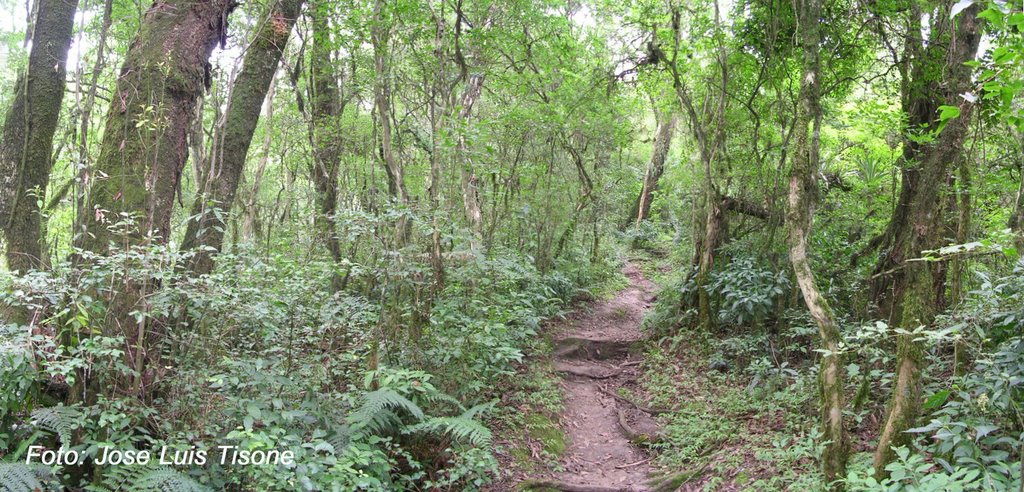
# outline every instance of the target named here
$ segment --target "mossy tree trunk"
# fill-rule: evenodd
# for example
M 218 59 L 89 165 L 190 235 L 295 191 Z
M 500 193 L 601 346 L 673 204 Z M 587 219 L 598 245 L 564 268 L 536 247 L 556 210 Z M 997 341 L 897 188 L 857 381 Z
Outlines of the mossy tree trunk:
M 8 269 L 22 272 L 43 267 L 46 263 L 44 241 L 41 232 L 41 214 L 39 203 L 43 204 L 52 166 L 53 139 L 59 118 L 65 88 L 66 62 L 73 31 L 77 0 L 40 0 L 33 28 L 31 48 L 27 67 L 18 75 L 13 102 L 7 111 L 0 140 L 0 225 L 6 244 L 6 256 Z
M 107 255 L 113 248 L 167 242 L 171 233 L 171 216 L 189 149 L 188 137 L 199 100 L 210 86 L 209 58 L 216 45 L 224 43 L 227 32 L 227 19 L 236 4 L 231 0 L 169 0 L 155 2 L 145 13 L 139 33 L 126 54 L 108 113 L 99 156 L 94 168 L 88 171 L 89 190 L 78 222 L 77 245 L 98 255 Z M 137 373 L 128 390 L 144 396 L 147 387 L 158 379 L 156 342 L 163 339 L 162 329 L 148 315 L 147 293 L 153 288 L 154 281 L 136 278 L 129 272 L 123 284 L 102 293 L 108 305 L 104 327 L 108 336 L 125 336 L 129 366 Z M 122 231 L 112 230 L 126 215 L 134 219 L 134 226 Z M 141 317 L 131 316 L 132 311 L 142 313 Z
M 937 108 L 940 104 L 958 106 L 960 115 L 946 122 L 944 128 L 930 141 L 906 144 L 903 193 L 894 216 L 893 237 L 889 255 L 875 268 L 888 268 L 889 284 L 884 290 L 889 299 L 885 304 L 892 326 L 911 332 L 932 322 L 937 310 L 936 269 L 927 261 L 909 261 L 920 257 L 923 251 L 936 248 L 942 241 L 942 196 L 951 164 L 959 160 L 974 105 L 959 96 L 971 88 L 971 70 L 963 64 L 975 58 L 980 38 L 979 4 L 973 4 L 959 13 L 954 19 L 950 17 L 952 2 L 945 2 L 931 19 L 931 39 L 913 62 L 913 76 L 904 106 L 913 123 L 927 123 L 930 129 L 939 127 Z M 905 431 L 913 426 L 920 412 L 921 376 L 925 368 L 924 347 L 916 334 L 906 333 L 896 336 L 897 364 L 893 392 L 874 456 L 875 475 L 885 477 L 885 466 L 894 458 L 893 447 L 907 444 L 910 437 Z
M 822 348 L 825 352 L 820 363 L 819 380 L 823 439 L 826 443 L 822 458 L 823 470 L 828 483 L 844 476 L 848 454 L 848 441 L 843 422 L 844 390 L 842 357 L 840 351 L 841 337 L 834 313 L 818 288 L 808 255 L 808 243 L 818 190 L 816 177 L 819 172 L 820 123 L 822 114 L 820 103 L 820 64 L 819 47 L 821 39 L 819 24 L 821 13 L 821 0 L 804 0 L 799 3 L 798 18 L 798 30 L 803 57 L 803 70 L 801 79 L 792 163 L 789 180 L 788 205 L 786 216 L 790 260 L 805 303 L 818 328 Z
M 223 133 L 214 141 L 210 170 L 205 176 L 206 182 L 200 184 L 181 247 L 182 251 L 195 251 L 188 264 L 192 273 L 203 274 L 211 272 L 214 266 L 213 255 L 222 249 L 227 223 L 226 218 L 232 207 L 245 166 L 248 153 L 266 96 L 295 22 L 300 12 L 303 0 L 280 0 L 271 5 L 264 20 L 258 23 L 259 27 L 245 52 L 242 69 L 234 82 L 229 100 Z
M 666 115 L 656 109 L 655 111 L 657 123 L 652 153 L 644 175 L 641 191 L 633 205 L 628 221 L 634 221 L 638 225 L 649 218 L 651 205 L 661 177 L 664 173 L 672 138 L 679 118 L 674 114 Z
M 341 143 L 340 120 L 344 107 L 338 84 L 338 77 L 333 58 L 333 43 L 331 38 L 330 7 L 325 1 L 310 2 L 313 11 L 311 17 L 313 37 L 309 70 L 310 112 L 310 136 L 313 148 L 313 159 L 309 170 L 315 193 L 315 209 L 314 223 L 317 241 L 326 246 L 333 261 L 338 265 L 342 259 L 341 246 L 337 236 L 336 218 L 338 201 L 338 177 L 342 147 Z M 341 289 L 342 279 L 340 275 L 334 274 L 331 281 L 332 291 Z
M 703 170 L 702 188 L 700 192 L 704 201 L 703 215 L 697 219 L 704 229 L 697 234 L 702 240 L 695 242 L 695 283 L 699 326 L 708 331 L 715 331 L 717 327 L 717 316 L 708 286 L 714 266 L 717 251 L 727 235 L 724 211 L 722 207 L 722 195 L 716 183 L 716 174 L 724 174 L 723 167 L 728 158 L 726 154 L 727 127 L 726 118 L 729 96 L 725 91 L 729 84 L 730 75 L 726 46 L 719 42 L 715 49 L 715 61 L 718 71 L 713 89 L 709 87 L 702 100 L 695 100 L 680 71 L 679 60 L 681 52 L 680 43 L 684 36 L 681 30 L 682 13 L 678 7 L 673 7 L 672 22 L 674 39 L 669 64 L 678 101 L 688 118 L 689 128 L 696 142 Z M 714 29 L 717 33 L 722 29 L 719 8 L 715 3 Z

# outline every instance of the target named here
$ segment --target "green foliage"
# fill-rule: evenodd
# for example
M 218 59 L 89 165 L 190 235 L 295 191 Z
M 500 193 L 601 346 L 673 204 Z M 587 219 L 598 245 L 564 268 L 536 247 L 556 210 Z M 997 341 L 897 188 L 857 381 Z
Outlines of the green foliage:
M 61 490 L 57 486 L 53 476 L 46 467 L 29 465 L 21 463 L 0 462 L 0 492 L 37 492 L 51 490 Z
M 718 315 L 721 322 L 736 326 L 744 326 L 752 323 L 756 325 L 762 323 L 768 315 L 774 312 L 777 300 L 789 289 L 790 283 L 785 272 L 767 269 L 760 265 L 751 257 L 742 256 L 733 259 L 723 268 L 712 273 L 709 286 L 720 299 L 721 307 Z
M 207 492 L 211 489 L 200 484 L 186 474 L 165 466 L 149 465 L 125 465 L 112 468 L 104 477 L 102 485 L 88 487 L 89 492 L 117 492 L 121 491 L 156 492 Z

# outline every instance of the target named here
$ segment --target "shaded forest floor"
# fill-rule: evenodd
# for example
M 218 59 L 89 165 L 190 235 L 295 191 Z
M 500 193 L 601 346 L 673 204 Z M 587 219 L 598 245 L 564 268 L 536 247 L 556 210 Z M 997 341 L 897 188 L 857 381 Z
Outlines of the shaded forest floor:
M 508 395 L 511 410 L 520 413 L 508 421 L 499 453 L 508 474 L 490 490 L 511 490 L 529 485 L 536 490 L 620 491 L 685 490 L 775 490 L 819 487 L 820 479 L 815 459 L 813 406 L 808 389 L 784 376 L 763 378 L 731 365 L 719 371 L 712 362 L 721 360 L 728 344 L 744 345 L 742 338 L 713 339 L 690 328 L 680 328 L 665 336 L 658 327 L 646 329 L 644 319 L 657 300 L 658 284 L 666 284 L 671 272 L 668 261 L 642 254 L 631 259 L 622 271 L 630 284 L 610 297 L 584 305 L 546 329 L 546 342 L 523 369 L 518 387 Z

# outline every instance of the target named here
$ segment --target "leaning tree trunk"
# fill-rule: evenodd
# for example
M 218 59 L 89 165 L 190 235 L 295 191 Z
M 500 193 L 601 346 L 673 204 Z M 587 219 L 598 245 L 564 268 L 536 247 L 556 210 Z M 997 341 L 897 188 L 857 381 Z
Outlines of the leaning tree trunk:
M 908 160 L 913 190 L 903 207 L 903 224 L 896 228 L 895 248 L 890 255 L 900 259 L 891 288 L 892 298 L 890 319 L 895 321 L 894 326 L 906 331 L 897 336 L 897 365 L 893 392 L 874 456 L 875 475 L 881 477 L 886 475 L 885 467 L 894 457 L 893 447 L 908 444 L 910 436 L 905 431 L 914 425 L 920 411 L 921 375 L 925 367 L 924 347 L 917 335 L 909 333 L 932 322 L 936 313 L 935 273 L 928 261 L 914 261 L 923 251 L 933 249 L 941 244 L 941 195 L 950 164 L 959 158 L 974 104 L 958 96 L 970 90 L 971 70 L 963 64 L 975 58 L 980 38 L 979 4 L 974 4 L 960 12 L 956 18 L 949 18 L 951 4 L 939 7 L 940 17 L 932 19 L 932 37 L 921 59 L 915 60 L 914 75 L 925 81 L 912 84 L 925 92 L 912 93 L 911 98 L 923 97 L 937 99 L 937 103 L 959 105 L 960 115 L 947 123 L 933 141 L 911 148 L 913 160 Z M 929 128 L 935 128 L 940 124 L 932 113 Z M 925 101 L 919 105 L 930 106 L 936 104 Z
M 89 171 L 90 188 L 79 221 L 78 246 L 99 255 L 110 254 L 113 242 L 124 246 L 167 242 L 171 233 L 171 215 L 182 172 L 188 157 L 188 137 L 199 98 L 203 96 L 210 84 L 209 57 L 215 46 L 225 41 L 228 15 L 236 4 L 231 0 L 169 0 L 156 3 L 146 11 L 138 36 L 127 52 L 108 114 L 100 152 L 95 168 Z M 136 373 L 129 390 L 145 395 L 145 386 L 156 380 L 156 342 L 163 338 L 160 327 L 149 326 L 147 294 L 153 288 L 150 280 L 124 278 L 124 285 L 102 292 L 108 304 L 105 332 L 111 336 L 123 335 L 126 340 L 129 365 Z M 126 215 L 135 221 L 128 230 L 112 230 Z M 129 316 L 134 311 L 144 313 L 142 317 Z
M 27 67 L 17 78 L 13 103 L 6 113 L 0 145 L 0 226 L 7 244 L 6 254 L 8 269 L 22 272 L 41 267 L 45 264 L 43 243 L 46 239 L 41 236 L 41 215 L 38 204 L 43 202 L 52 166 L 52 145 L 64 94 L 67 56 L 72 36 L 77 0 L 40 0 L 37 17 L 33 26 L 32 44 Z
M 657 189 L 659 181 L 665 170 L 665 165 L 670 148 L 671 142 L 678 119 L 677 115 L 673 114 L 667 117 L 656 110 L 657 122 L 656 134 L 651 157 L 645 172 L 641 191 L 631 210 L 629 221 L 634 221 L 638 227 L 642 221 L 648 220 L 654 193 Z
M 798 23 L 803 55 L 803 67 L 795 132 L 795 148 L 789 182 L 789 194 L 786 218 L 790 260 L 806 305 L 819 330 L 821 348 L 825 351 L 820 363 L 819 377 L 823 439 L 826 443 L 822 458 L 823 470 L 828 483 L 844 476 L 848 453 L 848 441 L 843 423 L 844 391 L 842 358 L 840 352 L 841 335 L 833 312 L 818 288 L 808 256 L 808 241 L 816 202 L 819 159 L 819 136 L 821 115 L 820 98 L 820 59 L 819 55 L 821 0 L 804 0 L 800 3 Z
M 234 82 L 228 104 L 223 134 L 216 142 L 210 156 L 212 164 L 205 176 L 206 182 L 199 185 L 200 192 L 196 195 L 181 250 L 195 252 L 189 261 L 189 269 L 196 274 L 210 273 L 214 266 L 213 255 L 221 250 L 224 239 L 227 213 L 231 210 L 241 177 L 245 169 L 246 159 L 260 115 L 262 107 L 295 21 L 299 14 L 303 0 L 280 0 L 271 6 L 245 53 L 242 70 Z

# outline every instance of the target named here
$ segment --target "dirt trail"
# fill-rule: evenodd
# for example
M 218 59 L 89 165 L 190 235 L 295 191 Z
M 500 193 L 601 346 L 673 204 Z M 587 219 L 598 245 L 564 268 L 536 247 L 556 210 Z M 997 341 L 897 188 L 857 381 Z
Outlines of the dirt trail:
M 563 373 L 566 398 L 562 426 L 570 442 L 562 462 L 564 472 L 551 475 L 552 479 L 568 484 L 606 488 L 610 490 L 633 491 L 647 490 L 650 470 L 647 455 L 628 438 L 619 418 L 625 418 L 628 427 L 635 432 L 656 432 L 656 425 L 651 417 L 628 403 L 611 396 L 618 388 L 635 386 L 640 355 L 635 349 L 643 337 L 639 327 L 643 316 L 653 300 L 653 284 L 644 277 L 636 266 L 628 263 L 622 272 L 630 279 L 630 286 L 621 291 L 611 300 L 594 305 L 591 310 L 578 313 L 556 333 L 555 367 Z

